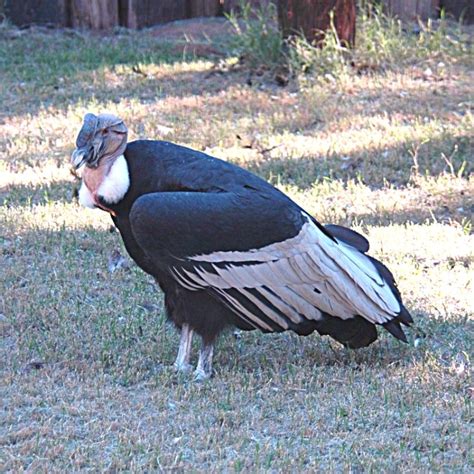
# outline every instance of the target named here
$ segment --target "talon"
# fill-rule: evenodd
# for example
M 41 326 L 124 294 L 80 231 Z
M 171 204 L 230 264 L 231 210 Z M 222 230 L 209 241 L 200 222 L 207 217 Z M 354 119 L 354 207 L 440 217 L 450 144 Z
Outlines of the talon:
M 198 382 L 202 382 L 208 380 L 212 377 L 212 372 L 210 373 L 208 373 L 202 370 L 198 369 L 197 368 L 194 372 L 194 381 Z
M 188 373 L 192 371 L 193 367 L 191 364 L 187 363 L 181 363 L 175 362 L 173 365 L 173 367 L 176 372 L 183 373 Z

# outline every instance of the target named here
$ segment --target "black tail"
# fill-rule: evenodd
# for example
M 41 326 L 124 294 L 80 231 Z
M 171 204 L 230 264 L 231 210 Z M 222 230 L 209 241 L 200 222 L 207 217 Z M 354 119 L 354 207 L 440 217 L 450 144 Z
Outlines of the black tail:
M 398 339 L 404 342 L 408 342 L 401 325 L 409 326 L 413 323 L 413 319 L 403 304 L 401 296 L 392 273 L 383 263 L 368 255 L 366 255 L 371 261 L 381 276 L 389 286 L 400 305 L 400 313 L 392 320 L 384 324 L 383 327 Z M 364 237 L 352 230 L 341 226 L 333 225 L 328 225 L 324 227 L 337 239 L 357 249 L 362 253 L 366 254 L 369 249 L 369 243 Z
M 406 343 L 408 342 L 407 338 L 401 326 L 402 325 L 409 326 L 414 322 L 410 314 L 403 304 L 400 293 L 393 276 L 386 266 L 377 260 L 369 256 L 368 256 L 377 269 L 379 273 L 389 286 L 400 304 L 400 313 L 395 318 L 388 322 L 383 324 L 383 327 L 398 339 Z

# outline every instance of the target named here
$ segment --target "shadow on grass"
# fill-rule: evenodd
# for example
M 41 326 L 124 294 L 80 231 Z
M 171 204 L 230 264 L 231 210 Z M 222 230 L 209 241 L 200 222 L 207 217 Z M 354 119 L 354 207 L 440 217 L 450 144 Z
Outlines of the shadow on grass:
M 98 100 L 118 102 L 122 99 L 132 98 L 145 103 L 162 96 L 162 78 L 151 76 L 142 70 L 149 65 L 172 65 L 196 60 L 195 50 L 186 53 L 186 48 L 178 47 L 174 42 L 156 38 L 149 33 L 141 33 L 135 32 L 124 35 L 100 37 L 88 34 L 57 32 L 49 35 L 26 35 L 14 41 L 0 40 L 0 53 L 5 59 L 5 67 L 2 79 L 10 96 L 9 100 L 5 100 L 3 113 L 7 116 L 29 114 L 34 114 L 46 107 L 53 107 L 65 111 L 75 103 L 85 103 Z M 109 85 L 106 78 L 100 79 L 104 70 L 109 69 L 115 72 L 117 67 L 124 67 L 126 72 L 123 76 L 130 75 L 122 86 L 117 86 L 117 77 Z M 209 71 L 183 76 L 183 81 L 191 80 L 197 86 L 182 94 L 198 93 L 202 88 L 202 78 Z M 214 57 L 211 52 L 209 59 Z M 176 72 L 175 79 L 180 75 Z
M 432 315 L 424 313 L 413 314 L 416 326 L 427 332 L 426 337 L 421 337 L 418 342 L 419 348 L 414 347 L 414 340 L 421 335 L 416 328 L 404 328 L 409 340 L 408 345 L 398 341 L 378 325 L 378 340 L 366 348 L 355 350 L 345 348 L 330 338 L 319 336 L 316 332 L 309 336 L 303 337 L 290 333 L 284 333 L 276 335 L 264 335 L 256 331 L 252 333 L 236 333 L 238 338 L 229 334 L 221 342 L 216 356 L 222 360 L 221 364 L 227 366 L 232 370 L 250 371 L 267 366 L 286 372 L 299 365 L 321 367 L 347 367 L 357 370 L 363 367 L 381 367 L 416 364 L 424 361 L 434 353 L 445 357 L 472 350 L 472 342 L 465 335 L 474 330 L 474 323 L 461 316 L 449 321 L 432 319 Z
M 121 64 L 133 66 L 140 64 L 170 64 L 183 60 L 183 56 L 173 53 L 173 45 L 165 41 L 158 41 L 149 35 L 134 32 L 129 34 L 114 36 L 110 35 L 104 36 L 87 33 L 83 34 L 75 31 L 64 31 L 58 30 L 48 34 L 37 34 L 33 31 L 22 36 L 14 41 L 2 40 L 0 50 L 6 54 L 6 63 L 8 67 L 6 74 L 7 78 L 14 78 L 25 83 L 40 81 L 42 85 L 54 85 L 59 77 L 70 78 L 84 72 L 93 72 L 104 67 L 114 67 Z
M 347 153 L 343 156 L 333 153 L 324 155 L 285 157 L 272 158 L 263 156 L 260 160 L 248 163 L 248 169 L 271 182 L 295 186 L 302 190 L 310 189 L 313 185 L 325 179 L 338 180 L 345 183 L 354 179 L 372 187 L 379 188 L 387 184 L 396 187 L 402 187 L 407 186 L 415 171 L 412 149 L 419 142 L 412 140 L 407 140 L 390 147 L 383 146 Z M 451 161 L 452 168 L 457 172 L 462 169 L 463 176 L 469 176 L 474 170 L 474 163 L 470 158 L 474 146 L 466 130 L 466 135 L 455 137 L 451 137 L 439 134 L 417 149 L 417 159 L 418 173 L 423 176 L 437 176 L 446 172 L 450 172 L 451 168 L 443 158 L 442 154 L 449 155 L 455 146 L 457 150 Z
M 12 96 L 5 104 L 13 103 L 14 107 L 5 106 L 5 115 L 34 114 L 43 107 L 52 107 L 65 110 L 76 105 L 96 101 L 107 101 L 118 102 L 123 99 L 134 99 L 146 104 L 165 98 L 211 95 L 226 89 L 231 85 L 245 85 L 248 77 L 247 73 L 236 74 L 228 73 L 216 75 L 208 71 L 183 72 L 172 70 L 166 75 L 146 74 L 145 66 L 192 62 L 196 57 L 192 55 L 186 57 L 173 40 L 160 39 L 147 32 L 138 32 L 113 36 L 98 36 L 56 32 L 52 34 L 28 34 L 13 41 L 0 40 L 0 53 L 6 58 L 3 81 L 7 85 L 6 90 L 11 90 Z M 400 100 L 400 91 L 380 90 L 363 91 L 364 98 L 351 109 L 350 114 L 365 114 L 370 103 L 370 113 L 400 114 L 400 103 L 403 102 L 403 113 L 408 119 L 418 118 L 423 120 L 433 107 L 426 108 L 419 105 L 435 102 L 444 104 L 446 97 L 442 91 L 443 83 L 433 83 L 434 93 L 431 88 L 421 87 L 417 90 L 403 91 L 407 99 Z M 128 73 L 109 79 L 100 79 L 101 72 L 107 68 L 115 72 L 118 66 L 123 66 Z M 268 92 L 269 96 L 280 90 L 275 84 L 268 83 L 262 88 L 256 83 L 257 88 Z M 287 114 L 278 128 L 292 130 L 291 114 Z M 378 108 L 377 102 L 383 94 L 384 99 Z M 456 97 L 449 97 L 450 102 L 456 103 Z M 212 60 L 216 57 L 211 54 L 207 58 Z

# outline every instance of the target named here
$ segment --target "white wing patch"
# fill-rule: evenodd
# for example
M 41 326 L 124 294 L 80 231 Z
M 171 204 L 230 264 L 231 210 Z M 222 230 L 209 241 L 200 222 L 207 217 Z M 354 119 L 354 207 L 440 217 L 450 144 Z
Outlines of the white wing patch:
M 120 155 L 114 162 L 109 172 L 99 187 L 97 194 L 106 202 L 112 204 L 118 203 L 126 194 L 130 186 L 130 180 L 127 162 L 124 156 Z
M 306 222 L 295 237 L 257 249 L 245 251 L 222 251 L 189 257 L 196 267 L 192 270 L 173 268 L 173 275 L 183 286 L 192 291 L 207 288 L 213 288 L 237 314 L 255 327 L 269 329 L 268 325 L 246 306 L 255 306 L 267 318 L 283 329 L 288 329 L 289 322 L 297 324 L 306 320 L 317 320 L 321 318 L 321 311 L 342 319 L 348 319 L 358 315 L 373 323 L 382 324 L 394 318 L 401 310 L 400 305 L 392 291 L 369 259 L 356 249 L 340 241 L 335 242 L 322 232 L 304 213 Z M 229 294 L 230 289 L 234 289 L 234 296 Z M 239 298 L 234 297 L 237 290 Z

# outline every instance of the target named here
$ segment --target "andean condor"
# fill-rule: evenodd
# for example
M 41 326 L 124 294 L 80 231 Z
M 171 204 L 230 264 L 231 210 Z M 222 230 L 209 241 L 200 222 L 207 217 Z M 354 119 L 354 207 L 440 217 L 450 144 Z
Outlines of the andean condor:
M 290 330 L 306 336 L 316 330 L 320 335 L 328 335 L 350 348 L 365 347 L 377 339 L 376 325 L 381 325 L 397 338 L 407 342 L 400 323 L 409 326 L 413 321 L 403 304 L 393 276 L 383 264 L 366 254 L 370 245 L 365 238 L 350 229 L 334 225 L 323 226 L 284 194 L 262 179 L 239 167 L 191 149 L 164 141 L 141 140 L 127 143 L 127 128 L 120 118 L 107 114 L 86 114 L 71 160 L 76 168 L 83 167 L 79 199 L 84 206 L 102 209 L 110 213 L 130 255 L 143 270 L 154 277 L 164 293 L 167 315 L 182 332 L 175 368 L 186 372 L 190 367 L 191 342 L 194 331 L 202 337 L 202 345 L 195 374 L 197 379 L 208 378 L 212 372 L 213 344 L 219 333 L 227 326 L 273 332 Z

